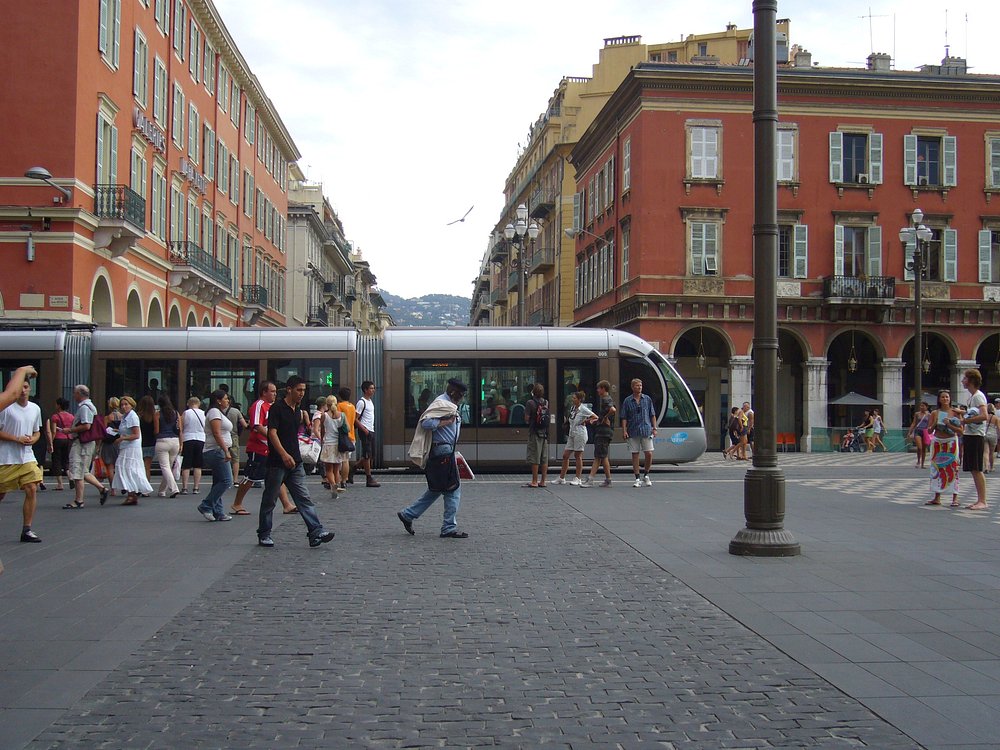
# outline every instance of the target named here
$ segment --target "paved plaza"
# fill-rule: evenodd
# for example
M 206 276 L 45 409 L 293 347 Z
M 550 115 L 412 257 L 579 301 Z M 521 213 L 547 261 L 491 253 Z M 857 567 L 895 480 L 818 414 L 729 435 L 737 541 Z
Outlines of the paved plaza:
M 81 511 L 59 511 L 67 493 L 42 492 L 35 526 L 44 544 L 18 544 L 20 512 L 16 492 L 0 505 L 0 717 L 0 748 L 447 747 L 995 748 L 1000 716 L 1000 485 L 988 475 L 991 509 L 984 513 L 925 507 L 927 477 L 904 455 L 782 455 L 788 495 L 787 527 L 802 545 L 802 556 L 783 560 L 729 556 L 727 543 L 742 525 L 743 464 L 710 453 L 695 465 L 658 471 L 652 488 L 634 489 L 626 473 L 609 490 L 556 486 L 524 490 L 522 475 L 485 475 L 465 484 L 459 520 L 468 540 L 439 539 L 440 503 L 415 523 L 417 536 L 407 536 L 394 513 L 424 489 L 421 476 L 385 473 L 379 490 L 357 485 L 338 500 L 318 499 L 322 519 L 338 533 L 332 544 L 310 550 L 298 516 L 280 516 L 273 550 L 255 546 L 255 516 L 208 524 L 196 513 L 192 497 L 145 499 L 139 507 L 98 506 L 95 493 Z M 261 491 L 256 489 L 246 504 L 255 511 Z M 962 494 L 971 503 L 971 481 Z

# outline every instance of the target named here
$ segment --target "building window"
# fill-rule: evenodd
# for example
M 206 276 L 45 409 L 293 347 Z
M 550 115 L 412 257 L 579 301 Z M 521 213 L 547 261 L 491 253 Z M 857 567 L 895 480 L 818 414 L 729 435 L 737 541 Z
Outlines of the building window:
M 119 67 L 120 53 L 121 0 L 99 0 L 99 49 L 105 62 L 115 69 Z
M 254 141 L 256 125 L 255 120 L 255 109 L 247 100 L 244 127 L 244 135 L 248 144 L 253 145 L 255 141 Z
M 953 136 L 911 134 L 904 136 L 904 181 L 907 186 L 950 187 L 957 185 L 957 139 Z
M 203 172 L 207 180 L 212 181 L 215 175 L 215 159 L 216 137 L 214 132 L 207 124 L 204 126 L 203 151 L 204 162 L 203 165 Z
M 980 231 L 978 236 L 979 252 L 979 269 L 978 280 L 982 283 L 1000 283 L 1000 229 L 986 229 Z
M 986 146 L 987 152 L 987 167 L 986 184 L 989 188 L 996 189 L 1000 189 L 1000 136 L 996 137 L 988 137 Z
M 182 0 L 174 0 L 174 21 L 172 39 L 172 44 L 173 48 L 181 60 L 184 60 L 185 33 L 185 8 Z
M 240 184 L 241 177 L 238 160 L 235 155 L 230 155 L 230 180 L 231 192 L 230 197 L 233 204 L 239 206 Z
M 216 180 L 219 189 L 224 195 L 229 193 L 229 154 L 228 149 L 220 139 L 218 144 L 217 176 Z
M 185 106 L 185 100 L 183 92 L 179 84 L 175 82 L 173 92 L 172 138 L 175 144 L 180 148 L 184 148 L 184 128 Z
M 924 271 L 923 278 L 928 281 L 947 282 L 957 282 L 957 230 L 941 227 L 928 227 L 931 231 L 932 235 L 930 239 L 923 243 L 924 259 Z M 907 245 L 906 250 L 907 257 L 911 257 L 913 252 L 912 245 Z M 913 279 L 913 271 L 905 271 L 904 278 Z
M 230 119 L 238 131 L 240 123 L 240 90 L 235 81 L 231 81 L 231 91 L 229 105 Z
M 186 239 L 190 242 L 196 244 L 200 243 L 200 212 L 198 209 L 196 197 L 192 195 L 188 199 L 187 222 L 187 232 Z
M 781 278 L 789 278 L 791 275 L 791 270 L 793 246 L 793 230 L 791 225 L 780 225 L 778 228 L 778 264 L 777 275 Z
M 667 62 L 675 63 L 678 62 L 678 51 L 667 51 Z
M 881 226 L 835 225 L 834 276 L 860 277 L 865 276 L 882 276 L 882 249 Z
M 254 186 L 254 179 L 252 174 L 248 171 L 244 171 L 244 193 L 243 212 L 248 217 L 253 217 Z
M 703 42 L 698 44 L 698 56 L 708 56 L 708 48 L 707 43 Z
M 806 225 L 798 224 L 783 224 L 778 226 L 778 276 L 784 278 L 806 278 L 808 273 L 808 229 Z
M 214 233 L 215 225 L 211 218 L 210 211 L 202 217 L 202 247 L 205 252 L 211 255 L 215 256 L 216 250 L 214 238 Z
M 188 154 L 193 163 L 199 163 L 199 149 L 201 133 L 200 118 L 198 111 L 193 102 L 189 105 L 188 120 Z
M 143 153 L 134 149 L 131 153 L 130 188 L 144 199 L 146 198 L 146 184 L 147 162 Z
M 717 275 L 719 271 L 719 244 L 720 224 L 716 222 L 689 221 L 688 225 L 689 229 L 688 236 L 690 262 L 692 275 Z
M 166 68 L 162 61 L 157 56 L 154 63 L 153 118 L 161 127 L 165 128 L 167 119 L 167 73 Z
M 621 279 L 623 283 L 629 280 L 630 248 L 630 239 L 631 227 L 629 222 L 622 226 L 621 237 L 622 270 Z
M 155 0 L 154 13 L 155 22 L 160 32 L 166 35 L 169 28 L 169 0 Z
M 177 242 L 183 241 L 183 233 L 185 224 L 184 217 L 186 202 L 179 188 L 175 186 L 171 186 L 170 201 L 170 242 Z
M 167 193 L 166 182 L 163 172 L 155 166 L 152 173 L 151 198 L 151 233 L 161 240 L 166 238 L 167 206 Z
M 881 184 L 883 180 L 883 138 L 881 133 L 843 132 L 829 133 L 829 182 L 840 184 Z
M 720 163 L 721 145 L 721 125 L 702 125 L 689 123 L 687 127 L 688 147 L 688 167 L 687 174 L 689 179 L 717 180 L 721 175 Z
M 230 76 L 227 69 L 221 63 L 221 57 L 218 72 L 218 104 L 220 109 L 224 112 L 228 110 L 230 90 Z
M 112 121 L 102 113 L 97 116 L 97 149 L 96 184 L 101 185 L 117 184 L 118 132 Z
M 135 32 L 133 85 L 133 93 L 137 102 L 145 109 L 148 102 L 148 46 L 145 38 L 137 28 Z
M 190 25 L 189 71 L 195 82 L 198 82 L 201 74 L 201 32 L 192 18 Z
M 797 149 L 798 131 L 793 128 L 779 128 L 776 134 L 777 138 L 776 147 L 776 172 L 778 182 L 798 182 L 797 157 Z
M 203 79 L 206 90 L 210 93 L 215 93 L 215 85 L 217 58 L 215 50 L 206 42 L 204 47 Z

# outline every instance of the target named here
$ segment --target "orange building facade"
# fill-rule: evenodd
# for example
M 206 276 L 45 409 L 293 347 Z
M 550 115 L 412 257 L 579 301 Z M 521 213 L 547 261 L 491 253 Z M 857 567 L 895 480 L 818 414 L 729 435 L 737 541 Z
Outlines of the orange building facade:
M 293 140 L 230 36 L 211 0 L 96 0 L 84 3 L 39 0 L 7 7 L 0 37 L 0 66 L 5 71 L 0 102 L 0 243 L 5 263 L 0 279 L 0 315 L 9 322 L 53 322 L 154 327 L 284 325 L 288 164 L 300 158 Z M 33 167 L 42 167 L 53 177 L 48 185 Z
M 917 72 L 893 71 L 875 54 L 865 70 L 842 70 L 787 67 L 778 71 L 778 216 L 779 432 L 793 434 L 798 447 L 820 449 L 857 415 L 829 403 L 850 390 L 880 401 L 888 428 L 908 427 L 916 367 L 921 367 L 925 394 L 950 387 L 959 403 L 966 400 L 958 382 L 965 367 L 980 367 L 989 392 L 1000 392 L 1000 146 L 1000 77 L 967 74 L 963 61 L 951 58 Z M 720 447 L 728 408 L 752 399 L 752 349 L 754 308 L 752 70 L 748 67 L 643 64 L 632 70 L 571 153 L 578 177 L 573 220 L 577 231 L 574 288 L 575 324 L 626 329 L 652 342 L 673 359 L 704 407 L 711 446 Z M 932 238 L 922 246 L 924 350 L 914 347 L 913 247 L 899 237 L 918 207 Z

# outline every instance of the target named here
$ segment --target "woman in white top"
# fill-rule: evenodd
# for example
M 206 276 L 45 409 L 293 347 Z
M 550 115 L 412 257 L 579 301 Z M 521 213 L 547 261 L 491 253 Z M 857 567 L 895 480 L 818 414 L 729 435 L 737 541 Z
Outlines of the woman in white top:
M 118 457 L 116 463 L 116 471 L 111 487 L 128 493 L 123 505 L 138 505 L 138 494 L 150 494 L 153 490 L 146 477 L 145 467 L 142 452 L 140 427 L 134 399 L 129 396 L 122 396 L 119 406 L 123 416 L 120 424 L 118 437 L 115 442 L 118 446 Z
M 585 391 L 574 392 L 568 415 L 569 423 L 569 430 L 566 447 L 563 453 L 560 477 L 556 480 L 555 484 L 565 484 L 571 455 L 575 456 L 576 470 L 576 476 L 568 483 L 578 487 L 582 482 L 583 461 L 582 457 L 587 441 L 586 423 L 598 421 L 596 415 L 583 401 L 586 396 Z
M 197 510 L 209 521 L 229 521 L 232 517 L 224 512 L 222 498 L 225 492 L 233 483 L 229 452 L 232 443 L 231 432 L 233 423 L 224 415 L 229 406 L 229 397 L 227 391 L 217 390 L 211 394 L 209 410 L 206 414 L 206 426 L 203 456 L 204 467 L 212 472 L 212 486 L 209 492 L 199 505 Z
M 321 446 L 320 461 L 324 464 L 326 479 L 333 497 L 344 490 L 339 485 L 338 479 L 343 455 L 339 449 L 339 434 L 341 426 L 344 422 L 344 417 L 337 407 L 337 398 L 331 394 L 326 400 L 322 414 L 321 431 Z
M 181 482 L 181 494 L 188 494 L 187 486 L 189 475 L 193 469 L 194 475 L 193 493 L 197 494 L 200 490 L 200 486 L 203 464 L 203 453 L 206 436 L 206 414 L 199 408 L 202 401 L 197 397 L 192 397 L 187 402 L 188 407 L 181 417 L 182 459 Z

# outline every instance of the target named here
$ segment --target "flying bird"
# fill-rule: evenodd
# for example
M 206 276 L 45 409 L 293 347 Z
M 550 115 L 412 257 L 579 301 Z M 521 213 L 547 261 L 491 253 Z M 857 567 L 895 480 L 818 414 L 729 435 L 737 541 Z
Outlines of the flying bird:
M 469 208 L 461 218 L 453 221 L 446 224 L 446 226 L 450 226 L 457 223 L 463 223 L 466 219 L 469 214 L 474 209 L 474 205 Z

